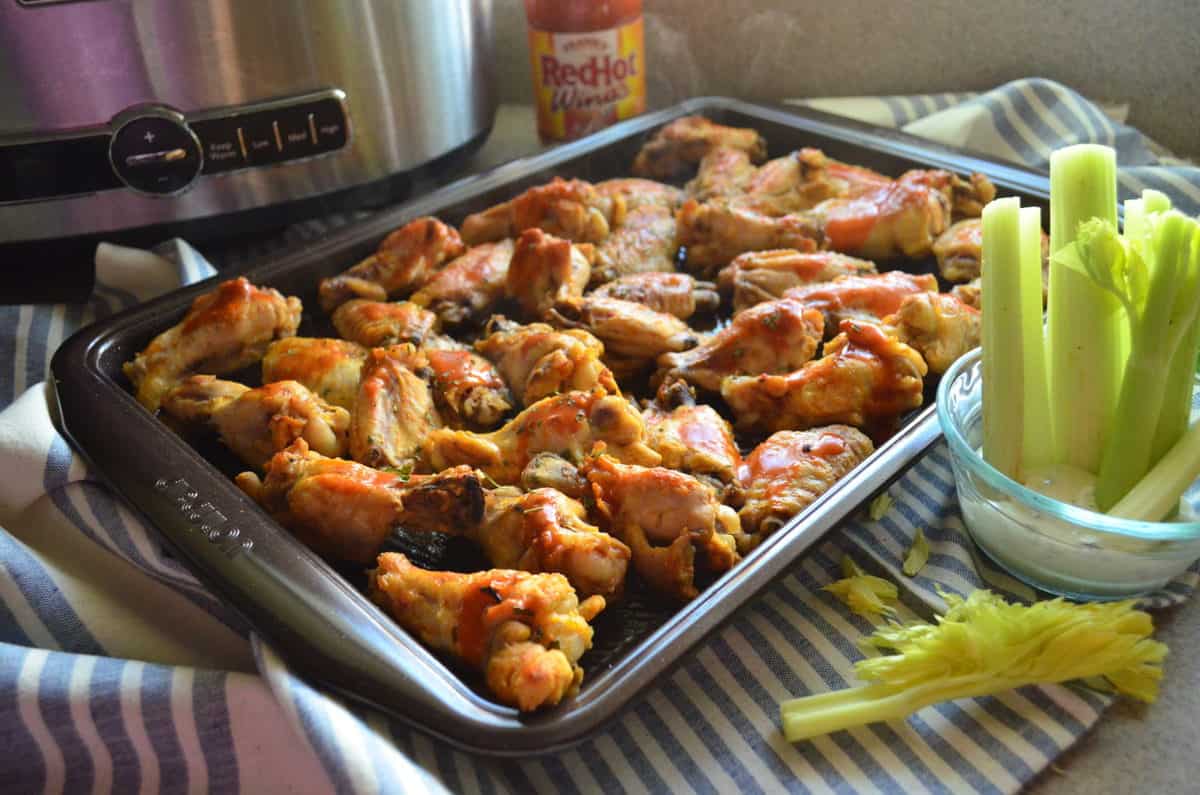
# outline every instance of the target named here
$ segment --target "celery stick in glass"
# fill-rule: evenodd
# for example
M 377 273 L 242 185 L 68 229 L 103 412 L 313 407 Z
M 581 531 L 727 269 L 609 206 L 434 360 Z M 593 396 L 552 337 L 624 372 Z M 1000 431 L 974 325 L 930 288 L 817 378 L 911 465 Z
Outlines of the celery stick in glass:
M 981 320 L 983 413 L 983 458 L 999 471 L 1015 480 L 1020 480 L 1023 416 L 1023 375 L 1024 357 L 1022 341 L 1020 274 L 1020 206 L 1017 198 L 996 199 L 986 205 L 982 214 L 982 291 L 986 298 Z

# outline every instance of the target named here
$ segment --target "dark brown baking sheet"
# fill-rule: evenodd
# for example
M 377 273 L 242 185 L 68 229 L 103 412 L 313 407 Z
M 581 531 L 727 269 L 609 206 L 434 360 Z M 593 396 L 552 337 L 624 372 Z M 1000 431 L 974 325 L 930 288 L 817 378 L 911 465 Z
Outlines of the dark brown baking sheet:
M 78 332 L 54 356 L 52 371 L 64 432 L 103 477 L 149 521 L 198 576 L 240 612 L 298 671 L 329 688 L 390 712 L 421 729 L 468 749 L 507 756 L 546 752 L 577 742 L 609 719 L 815 542 L 906 469 L 939 435 L 932 404 L 906 417 L 897 433 L 835 487 L 684 606 L 665 605 L 639 593 L 597 618 L 594 648 L 580 661 L 586 672 L 581 692 L 554 708 L 525 716 L 490 700 L 474 675 L 449 666 L 404 632 L 362 595 L 363 572 L 333 569 L 300 544 L 235 487 L 229 476 L 240 468 L 216 445 L 192 447 L 134 401 L 120 367 L 154 336 L 179 321 L 195 296 L 214 287 L 213 279 L 176 291 Z M 833 157 L 895 175 L 915 166 L 987 173 L 1001 193 L 1045 206 L 1049 186 L 1044 175 L 883 129 L 809 110 L 764 107 L 722 98 L 700 98 L 617 125 L 590 137 L 459 182 L 334 233 L 321 242 L 262 263 L 244 272 L 250 280 L 299 297 L 314 308 L 317 280 L 343 270 L 371 252 L 386 233 L 413 217 L 432 213 L 451 223 L 557 175 L 597 181 L 628 174 L 634 154 L 651 131 L 679 116 L 701 112 L 719 123 L 757 128 L 768 140 L 771 158 L 804 146 L 818 147 Z M 452 541 L 426 550 L 400 534 L 391 542 L 421 563 L 465 569 L 484 564 L 467 548 Z M 298 334 L 325 334 L 319 312 L 309 312 Z M 908 269 L 931 271 L 929 262 Z

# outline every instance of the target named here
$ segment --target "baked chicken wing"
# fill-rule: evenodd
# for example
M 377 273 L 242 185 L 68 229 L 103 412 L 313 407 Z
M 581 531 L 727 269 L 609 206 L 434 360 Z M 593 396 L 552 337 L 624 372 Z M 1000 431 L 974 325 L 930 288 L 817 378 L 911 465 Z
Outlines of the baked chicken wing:
M 177 324 L 156 337 L 132 361 L 123 364 L 123 371 L 133 384 L 138 401 L 151 412 L 157 411 L 163 397 L 180 379 L 199 371 L 216 375 L 230 373 L 259 361 L 272 341 L 294 335 L 300 321 L 302 308 L 300 300 L 294 297 L 285 297 L 274 289 L 255 287 L 244 276 L 220 283 L 215 289 L 196 298 L 184 318 Z
M 826 332 L 838 331 L 842 320 L 854 320 L 875 323 L 898 311 L 901 304 L 907 297 L 920 293 L 936 293 L 938 288 L 936 277 L 928 274 L 916 275 L 900 271 L 891 271 L 880 274 L 869 274 L 839 277 L 830 282 L 809 284 L 789 289 L 785 293 L 788 299 L 797 301 L 807 308 L 818 310 L 824 315 Z
M 492 361 L 522 406 L 529 406 L 547 396 L 570 391 L 587 391 L 597 387 L 614 394 L 619 391 L 612 373 L 601 361 L 604 345 L 586 331 L 576 330 L 559 331 L 544 323 L 518 325 L 498 315 L 490 321 L 487 328 L 491 333 L 475 344 L 476 350 Z
M 591 596 L 581 603 L 565 577 L 557 574 L 536 574 L 500 569 L 466 574 L 428 571 L 415 567 L 400 553 L 383 553 L 369 576 L 369 595 L 404 628 L 435 650 L 445 653 L 483 673 L 489 689 L 499 701 L 525 712 L 556 704 L 577 690 L 584 674 L 577 661 L 591 645 L 593 631 L 589 623 L 606 606 L 603 597 Z
M 682 190 L 674 186 L 652 180 L 639 178 L 617 178 L 596 183 L 595 188 L 602 196 L 614 199 L 619 197 L 624 201 L 627 214 L 646 206 L 655 206 L 674 212 L 683 200 L 684 195 Z M 629 223 L 627 217 L 623 224 Z
M 526 319 L 541 320 L 556 302 L 573 300 L 581 297 L 591 275 L 591 262 L 595 255 L 592 245 L 574 245 L 569 240 L 556 237 L 536 228 L 523 231 L 516 242 L 506 278 L 506 293 L 517 303 Z
M 766 157 L 766 142 L 757 131 L 749 128 L 735 128 L 717 124 L 701 116 L 688 116 L 676 120 L 664 126 L 641 148 L 632 166 L 634 176 L 661 179 L 670 179 L 684 175 L 711 150 L 720 147 L 745 151 L 754 162 L 760 162 Z
M 164 414 L 183 424 L 206 427 L 216 431 L 222 442 L 250 467 L 260 470 L 275 453 L 289 446 L 297 439 L 304 439 L 311 448 L 324 455 L 334 457 L 344 455 L 347 448 L 350 414 L 346 409 L 328 404 L 295 380 L 275 382 L 253 389 L 209 375 L 196 375 L 183 380 L 164 396 L 161 408 Z
M 341 337 L 369 348 L 380 347 L 407 342 L 420 345 L 427 336 L 439 330 L 438 315 L 410 301 L 384 302 L 361 299 L 352 299 L 342 304 L 333 312 L 332 323 Z
M 948 172 L 930 171 L 910 171 L 895 180 L 853 198 L 835 198 L 824 201 L 802 215 L 819 223 L 825 240 L 830 249 L 872 260 L 887 260 L 899 257 L 920 258 L 929 254 L 936 239 L 949 226 L 954 176 Z
M 614 534 L 630 547 L 635 570 L 654 589 L 674 599 L 687 600 L 699 594 L 695 581 L 698 551 L 701 566 L 712 572 L 726 571 L 737 562 L 736 536 L 740 534 L 740 525 L 733 510 L 719 503 L 711 487 L 686 474 L 665 468 L 621 464 L 610 456 L 601 455 L 588 460 L 582 469 L 594 492 L 597 508 Z
M 357 398 L 351 417 L 349 449 L 354 460 L 372 466 L 410 467 L 420 454 L 421 444 L 433 430 L 442 426 L 429 384 L 413 370 L 425 370 L 428 364 L 426 357 L 409 344 L 371 350 L 364 365 Z
M 714 484 L 722 496 L 736 488 L 741 458 L 729 423 L 709 405 L 697 404 L 686 382 L 673 380 L 659 389 L 657 400 L 643 411 L 647 444 L 662 456 L 661 466 L 691 474 Z
M 486 492 L 484 517 L 481 523 L 466 530 L 465 535 L 479 543 L 492 566 L 532 572 L 555 572 L 564 575 L 581 597 L 597 594 L 609 599 L 619 596 L 623 588 L 631 551 L 625 544 L 587 522 L 585 508 L 581 503 L 551 488 L 541 488 L 527 492 L 508 486 Z
M 871 274 L 875 272 L 874 263 L 831 251 L 804 252 L 786 249 L 778 250 L 748 252 L 740 255 L 719 272 L 718 283 L 722 290 L 733 294 L 733 306 L 736 313 L 762 302 L 783 297 L 788 289 L 804 285 L 831 281 L 840 276 Z
M 591 183 L 576 179 L 566 180 L 556 177 L 548 183 L 531 188 L 513 199 L 467 217 L 461 227 L 462 238 L 469 245 L 515 237 L 527 229 L 537 228 L 577 243 L 595 243 L 605 239 L 613 228 L 622 222 L 625 212 L 624 195 L 618 191 L 599 192 Z
M 290 337 L 270 343 L 262 362 L 262 383 L 293 380 L 302 384 L 315 394 L 330 403 L 348 410 L 354 407 L 363 364 L 367 355 L 367 349 L 351 341 L 329 338 Z
M 941 375 L 962 355 L 979 346 L 981 338 L 981 315 L 979 310 L 965 304 L 956 295 L 931 292 L 924 292 L 911 295 L 904 299 L 896 313 L 884 320 L 884 325 L 902 342 L 916 350 L 924 359 L 931 373 Z
M 496 302 L 504 296 L 507 272 L 513 253 L 513 243 L 510 239 L 473 246 L 431 277 L 410 299 L 415 304 L 433 311 L 445 325 L 454 326 L 467 322 L 481 320 L 489 313 Z
M 421 217 L 390 233 L 380 244 L 376 252 L 341 274 L 321 281 L 319 288 L 319 299 L 324 311 L 331 312 L 346 301 L 355 298 L 384 301 L 391 297 L 403 296 L 418 288 L 445 263 L 463 253 L 465 249 L 457 231 L 434 217 Z
M 739 428 L 770 432 L 808 428 L 835 423 L 872 427 L 889 423 L 904 411 L 920 406 L 923 398 L 923 378 L 927 371 L 926 363 L 915 350 L 891 337 L 880 326 L 843 320 L 840 335 L 826 344 L 823 356 L 786 375 L 735 376 L 726 378 L 721 385 L 721 393 L 732 410 Z
M 302 438 L 267 461 L 264 478 L 247 471 L 235 478 L 238 486 L 302 541 L 326 558 L 368 564 L 398 526 L 418 532 L 458 532 L 459 527 L 476 525 L 483 519 L 484 492 L 477 476 L 467 467 L 454 468 L 431 476 L 406 476 L 337 458 L 329 458 L 311 451 Z
M 676 239 L 676 220 L 674 211 L 658 204 L 646 204 L 628 212 L 620 226 L 616 227 L 607 238 L 596 246 L 595 261 L 592 271 L 591 284 L 601 284 L 627 274 L 675 270 L 675 260 L 678 247 Z
M 422 347 L 431 374 L 435 400 L 443 420 L 452 427 L 464 427 L 476 430 L 489 430 L 495 427 L 514 404 L 511 392 L 495 366 L 485 358 L 464 346 Z
M 689 271 L 705 278 L 711 278 L 722 267 L 744 252 L 777 249 L 794 249 L 805 252 L 815 251 L 824 240 L 821 218 L 807 213 L 796 213 L 778 217 L 769 216 L 729 199 L 718 199 L 702 203 L 692 200 L 685 201 L 677 215 L 677 236 L 679 244 L 686 250 L 685 265 Z
M 716 147 L 708 151 L 700 161 L 696 175 L 685 186 L 686 195 L 690 198 L 703 202 L 708 200 L 743 195 L 755 177 L 757 170 L 751 159 L 750 153 L 745 150 L 725 147 Z
M 747 552 L 813 502 L 868 456 L 875 449 L 870 439 L 857 429 L 844 425 L 832 425 L 810 430 L 777 432 L 756 447 L 746 459 L 740 475 L 744 499 L 739 515 L 745 536 L 740 552 Z
M 554 452 L 576 464 L 580 463 L 599 441 L 606 443 L 610 454 L 621 461 L 651 465 L 659 464 L 660 456 L 644 443 L 645 429 L 640 414 L 625 398 L 597 389 L 590 392 L 575 391 L 545 398 L 530 406 L 500 429 L 488 435 L 445 429 L 433 430 L 425 439 L 424 448 L 434 470 L 464 464 L 480 469 L 500 484 L 513 485 L 519 482 L 523 471 L 538 452 Z
M 764 373 L 785 373 L 797 369 L 814 356 L 822 338 L 824 327 L 822 313 L 794 299 L 784 298 L 759 304 L 736 315 L 728 326 L 712 335 L 698 346 L 681 353 L 669 353 L 659 357 L 657 379 L 680 378 L 701 389 L 713 392 L 720 390 L 723 377 L 735 375 L 756 375 Z
M 659 312 L 672 315 L 682 320 L 687 320 L 698 312 L 711 312 L 719 306 L 720 298 L 713 283 L 700 281 L 687 274 L 664 272 L 647 272 L 622 276 L 592 291 L 589 296 L 610 298 L 637 303 Z
M 683 321 L 672 315 L 656 311 L 642 304 L 590 294 L 578 301 L 557 304 L 550 312 L 552 321 L 560 325 L 585 330 L 601 341 L 604 347 L 603 360 L 619 379 L 633 375 L 651 365 L 661 354 L 686 350 L 695 346 L 699 341 L 699 336 Z

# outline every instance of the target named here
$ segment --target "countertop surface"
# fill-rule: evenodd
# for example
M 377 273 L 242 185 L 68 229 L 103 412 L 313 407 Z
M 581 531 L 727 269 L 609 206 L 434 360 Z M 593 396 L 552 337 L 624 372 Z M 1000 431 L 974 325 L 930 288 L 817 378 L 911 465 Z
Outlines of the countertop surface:
M 1090 795 L 1101 792 L 1196 792 L 1200 770 L 1197 740 L 1200 736 L 1200 692 L 1195 685 L 1200 681 L 1200 603 L 1194 600 L 1181 607 L 1156 613 L 1157 638 L 1170 646 L 1159 702 L 1148 706 L 1119 701 L 1089 734 L 1036 779 L 1029 791 L 1038 795 Z M 532 107 L 506 104 L 500 108 L 492 135 L 466 168 L 477 172 L 545 149 L 536 136 Z

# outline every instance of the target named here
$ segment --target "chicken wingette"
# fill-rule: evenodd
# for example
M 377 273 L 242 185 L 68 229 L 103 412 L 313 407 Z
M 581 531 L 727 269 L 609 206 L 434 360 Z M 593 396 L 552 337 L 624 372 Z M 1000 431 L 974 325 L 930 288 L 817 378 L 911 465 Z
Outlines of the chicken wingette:
M 289 380 L 297 381 L 327 402 L 351 410 L 356 399 L 363 364 L 367 356 L 367 349 L 356 343 L 345 340 L 329 338 L 290 337 L 270 343 L 262 362 L 262 383 Z
M 661 457 L 645 444 L 645 429 L 640 414 L 625 398 L 595 389 L 589 392 L 574 391 L 545 398 L 527 408 L 500 429 L 488 435 L 442 429 L 431 431 L 423 442 L 424 451 L 435 471 L 454 465 L 465 464 L 480 469 L 500 484 L 513 485 L 519 482 L 522 472 L 538 452 L 558 453 L 574 464 L 580 464 L 598 442 L 606 443 L 609 453 L 621 461 L 657 466 Z
M 601 194 L 591 183 L 576 179 L 566 180 L 556 177 L 548 183 L 530 188 L 519 196 L 466 218 L 461 227 L 462 238 L 469 246 L 515 237 L 525 230 L 535 228 L 577 243 L 594 243 L 604 240 L 612 229 L 622 223 L 626 207 L 623 194 L 617 190 Z
M 713 311 L 719 306 L 720 298 L 713 283 L 696 280 L 688 274 L 665 272 L 648 272 L 626 275 L 609 282 L 590 292 L 589 296 L 610 298 L 637 303 L 656 311 L 672 315 L 682 320 L 687 320 L 697 313 Z
M 198 371 L 215 375 L 230 373 L 259 361 L 272 341 L 294 335 L 301 319 L 302 305 L 298 298 L 284 296 L 274 289 L 256 287 L 243 277 L 223 282 L 211 291 L 197 297 L 181 321 L 156 337 L 131 361 L 123 364 L 123 371 L 132 383 L 139 402 L 150 411 L 157 411 L 164 395 L 181 379 Z
M 749 252 L 739 255 L 718 274 L 718 284 L 723 291 L 732 292 L 734 313 L 763 302 L 783 297 L 789 289 L 805 285 L 832 281 L 838 277 L 871 274 L 876 272 L 874 263 L 831 251 L 818 251 L 806 252 L 785 249 Z
M 603 343 L 584 330 L 559 331 L 544 323 L 520 325 L 496 315 L 486 326 L 487 336 L 475 343 L 476 350 L 496 365 L 499 372 L 522 407 L 529 406 L 546 397 L 559 393 L 600 388 L 607 392 L 618 393 L 617 383 L 608 367 L 601 361 L 604 351 Z
M 358 298 L 380 301 L 405 296 L 421 286 L 446 263 L 464 252 L 464 246 L 457 230 L 435 218 L 423 217 L 414 220 L 387 235 L 374 253 L 341 274 L 322 280 L 319 287 L 319 301 L 326 312 L 332 312 L 347 300 Z
M 435 313 L 445 326 L 455 326 L 484 319 L 500 299 L 504 297 L 507 273 L 513 250 L 513 243 L 510 239 L 473 246 L 431 277 L 410 299 L 414 303 Z
M 766 157 L 766 142 L 756 130 L 748 128 L 736 128 L 717 124 L 701 116 L 689 116 L 680 118 L 660 128 L 638 153 L 632 165 L 633 176 L 663 179 L 677 178 L 685 174 L 715 147 L 743 150 L 753 162 L 760 162 Z
M 369 596 L 408 631 L 437 651 L 445 653 L 482 672 L 489 689 L 499 701 L 525 712 L 554 705 L 577 690 L 584 674 L 577 661 L 591 645 L 593 631 L 589 623 L 606 605 L 602 596 L 590 596 L 581 603 L 564 576 L 556 574 L 536 574 L 500 569 L 468 574 L 428 571 L 415 567 L 401 554 L 384 552 L 369 575 Z
M 923 378 L 927 371 L 927 364 L 916 351 L 891 337 L 880 326 L 844 320 L 839 336 L 825 345 L 823 356 L 786 375 L 729 376 L 721 383 L 721 393 L 732 410 L 738 428 L 763 432 L 802 429 L 837 423 L 874 429 L 892 422 L 903 412 L 920 406 L 923 399 Z

